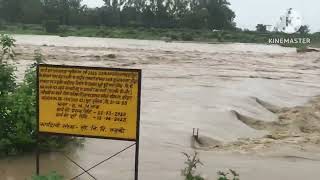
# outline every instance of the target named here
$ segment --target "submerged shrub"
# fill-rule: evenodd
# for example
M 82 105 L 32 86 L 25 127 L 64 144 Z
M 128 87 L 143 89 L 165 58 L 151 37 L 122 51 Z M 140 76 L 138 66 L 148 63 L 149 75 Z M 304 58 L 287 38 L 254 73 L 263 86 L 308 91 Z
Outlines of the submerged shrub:
M 13 49 L 15 46 L 15 42 L 16 40 L 10 36 L 6 34 L 1 34 L 0 37 L 1 54 L 0 57 L 0 64 L 2 64 L 3 60 L 14 59 L 15 55 L 15 53 Z
M 204 180 L 205 178 L 198 174 L 196 174 L 196 170 L 198 166 L 199 165 L 203 165 L 198 156 L 198 153 L 196 152 L 192 155 L 190 155 L 186 153 L 182 153 L 186 156 L 186 162 L 185 160 L 186 167 L 181 171 L 183 176 L 185 177 L 185 180 Z M 218 176 L 218 180 L 240 180 L 240 178 L 239 174 L 235 171 L 231 169 L 229 169 L 228 172 L 220 171 L 217 172 Z
M 186 153 L 182 153 L 186 156 L 186 162 L 185 160 L 186 167 L 182 170 L 182 174 L 185 178 L 185 180 L 205 180 L 199 175 L 195 175 L 196 172 L 195 172 L 198 165 L 203 165 L 199 158 L 198 159 L 198 154 L 199 153 L 195 152 L 194 155 L 190 155 Z

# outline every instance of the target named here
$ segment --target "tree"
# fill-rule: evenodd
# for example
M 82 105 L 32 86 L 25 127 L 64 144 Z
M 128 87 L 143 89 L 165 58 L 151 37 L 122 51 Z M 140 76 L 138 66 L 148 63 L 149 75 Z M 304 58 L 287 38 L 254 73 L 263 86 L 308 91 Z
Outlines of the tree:
M 198 29 L 202 28 L 209 29 L 231 29 L 235 28 L 234 18 L 236 14 L 230 9 L 228 0 L 151 0 L 147 1 L 143 0 L 104 0 L 105 6 L 98 8 L 89 8 L 81 4 L 82 0 L 0 0 L 0 19 L 10 22 L 17 23 L 32 23 L 39 24 L 49 20 L 58 21 L 60 25 L 86 25 L 127 26 L 139 26 L 164 28 L 183 27 Z
M 308 25 L 304 25 L 300 27 L 298 31 L 300 34 L 308 34 L 310 31 L 310 29 Z
M 56 20 L 58 20 L 60 24 L 67 25 L 75 25 L 81 23 L 82 14 L 84 14 L 83 11 L 86 7 L 81 5 L 82 0 L 42 0 L 42 3 L 45 14 L 45 19 Z
M 41 1 L 39 0 L 24 0 L 22 4 L 21 5 L 21 12 L 22 16 L 21 18 L 21 22 L 27 24 L 38 24 L 38 23 L 43 21 L 44 12 Z
M 257 32 L 267 32 L 267 26 L 263 24 L 257 24 L 256 29 Z
M 206 4 L 209 14 L 208 25 L 210 29 L 216 29 L 220 30 L 225 29 L 233 29 L 235 25 L 234 21 L 233 23 L 235 17 L 236 17 L 234 12 L 229 8 L 230 3 L 226 0 L 209 0 L 209 4 L 208 1 L 203 1 L 208 3 Z
M 154 25 L 155 18 L 155 14 L 151 5 L 147 5 L 142 11 L 141 15 L 141 19 L 142 23 L 145 27 L 153 27 Z
M 138 17 L 137 9 L 134 7 L 126 6 L 126 8 L 125 6 L 121 12 L 120 19 L 120 21 L 122 26 L 130 26 L 139 24 L 137 22 L 137 15 Z
M 23 0 L 0 0 L 0 17 L 4 19 L 9 22 L 13 22 L 16 23 L 21 21 L 22 13 L 21 7 L 23 2 Z

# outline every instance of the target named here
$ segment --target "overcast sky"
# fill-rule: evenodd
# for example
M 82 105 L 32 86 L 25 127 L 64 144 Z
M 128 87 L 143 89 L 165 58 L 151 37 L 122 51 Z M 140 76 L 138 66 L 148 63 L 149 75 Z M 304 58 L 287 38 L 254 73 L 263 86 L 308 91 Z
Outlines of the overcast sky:
M 303 24 L 309 25 L 312 31 L 320 31 L 320 0 L 228 0 L 231 4 L 231 9 L 235 10 L 236 16 L 236 22 L 238 27 L 242 28 L 255 29 L 255 26 L 260 23 L 262 24 L 275 25 L 284 11 L 289 8 L 293 8 L 300 13 L 303 19 Z M 98 7 L 103 5 L 103 0 L 84 0 L 82 1 L 90 7 Z

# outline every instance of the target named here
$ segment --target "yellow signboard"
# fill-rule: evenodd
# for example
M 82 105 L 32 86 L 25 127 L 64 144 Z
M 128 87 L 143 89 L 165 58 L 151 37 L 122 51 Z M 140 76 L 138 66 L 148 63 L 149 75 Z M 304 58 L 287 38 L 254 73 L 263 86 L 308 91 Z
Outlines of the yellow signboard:
M 38 129 L 40 133 L 59 134 L 77 136 L 115 139 L 136 141 L 139 129 L 140 107 L 141 81 L 141 70 L 133 69 L 94 68 L 90 67 L 65 66 L 48 65 L 39 65 L 38 68 L 38 123 Z

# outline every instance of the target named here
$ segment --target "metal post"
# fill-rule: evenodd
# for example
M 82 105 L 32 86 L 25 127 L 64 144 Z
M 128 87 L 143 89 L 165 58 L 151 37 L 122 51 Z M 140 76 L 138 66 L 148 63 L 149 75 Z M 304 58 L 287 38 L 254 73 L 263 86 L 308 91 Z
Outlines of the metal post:
M 139 166 L 139 141 L 138 139 L 136 143 L 135 158 L 135 176 L 134 180 L 138 180 L 138 176 Z
M 37 111 L 37 119 L 36 136 L 36 174 L 39 175 L 40 173 L 40 152 L 39 147 L 40 149 L 39 144 L 39 64 L 37 64 L 37 83 L 36 81 L 37 85 L 37 97 L 36 101 L 37 101 L 36 107 Z
M 39 139 L 37 136 L 36 144 L 37 142 L 36 147 L 36 175 L 38 175 L 39 177 L 40 171 L 40 166 L 39 168 L 40 161 L 39 146 L 38 138 Z
M 135 171 L 134 180 L 138 180 L 139 178 L 139 155 L 140 133 L 140 117 L 141 99 L 141 91 L 142 77 L 142 73 L 140 70 L 139 74 L 139 78 L 138 89 L 139 89 L 138 96 L 138 101 L 137 116 L 137 120 L 136 137 L 136 141 L 135 158 Z

